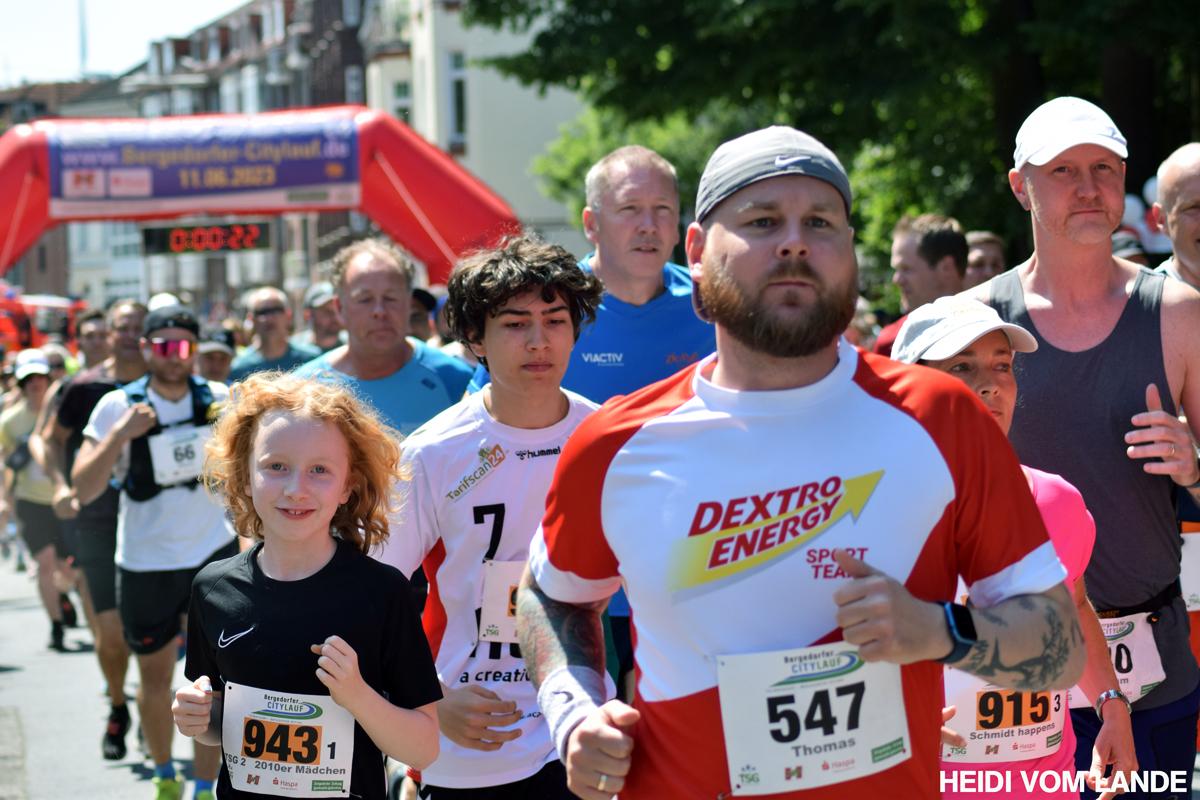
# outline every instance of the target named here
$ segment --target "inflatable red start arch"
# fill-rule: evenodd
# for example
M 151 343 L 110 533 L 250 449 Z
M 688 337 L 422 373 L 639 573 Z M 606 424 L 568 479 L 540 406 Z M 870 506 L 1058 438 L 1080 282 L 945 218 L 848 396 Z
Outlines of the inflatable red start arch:
M 431 282 L 442 282 L 459 255 L 520 229 L 515 213 L 500 197 L 451 158 L 393 117 L 361 106 L 340 106 L 245 115 L 210 115 L 148 119 L 53 119 L 17 126 L 0 137 L 0 275 L 46 230 L 62 222 L 103 219 L 142 220 L 193 214 L 256 215 L 311 211 L 358 210 L 373 219 L 388 235 L 427 267 Z

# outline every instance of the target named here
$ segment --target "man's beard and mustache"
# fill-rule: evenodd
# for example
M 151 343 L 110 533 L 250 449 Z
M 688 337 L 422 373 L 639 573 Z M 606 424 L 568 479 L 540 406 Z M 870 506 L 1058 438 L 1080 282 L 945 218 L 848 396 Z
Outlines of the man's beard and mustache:
M 798 358 L 812 355 L 826 347 L 843 332 L 853 319 L 858 292 L 854 274 L 843 287 L 831 287 L 816 275 L 806 261 L 778 262 L 763 280 L 757 296 L 752 297 L 735 282 L 728 271 L 713 260 L 706 260 L 700 294 L 707 317 L 727 330 L 732 337 L 750 349 L 777 358 Z M 779 307 L 769 308 L 761 297 L 770 281 L 800 277 L 817 287 L 817 297 L 798 313 L 784 314 Z M 803 290 L 775 290 L 785 297 Z

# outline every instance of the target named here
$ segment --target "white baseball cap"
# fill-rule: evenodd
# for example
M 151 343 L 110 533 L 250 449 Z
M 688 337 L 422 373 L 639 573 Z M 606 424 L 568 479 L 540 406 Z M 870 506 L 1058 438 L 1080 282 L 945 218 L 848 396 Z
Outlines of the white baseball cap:
M 1094 104 L 1080 98 L 1067 96 L 1053 99 L 1041 105 L 1028 116 L 1017 133 L 1014 155 L 1015 168 L 1019 169 L 1027 163 L 1042 166 L 1069 148 L 1084 144 L 1095 144 L 1108 149 L 1123 159 L 1128 158 L 1127 141 L 1108 114 Z
M 906 363 L 916 363 L 921 360 L 937 361 L 953 357 L 982 337 L 996 330 L 1004 331 L 1014 352 L 1035 352 L 1038 347 L 1036 339 L 1023 327 L 1003 321 L 994 309 L 980 301 L 958 296 L 946 296 L 914 309 L 906 318 L 892 347 L 891 358 Z
M 39 348 L 21 350 L 16 357 L 14 368 L 15 379 L 20 383 L 30 376 L 37 374 L 49 376 L 50 366 L 47 357 Z

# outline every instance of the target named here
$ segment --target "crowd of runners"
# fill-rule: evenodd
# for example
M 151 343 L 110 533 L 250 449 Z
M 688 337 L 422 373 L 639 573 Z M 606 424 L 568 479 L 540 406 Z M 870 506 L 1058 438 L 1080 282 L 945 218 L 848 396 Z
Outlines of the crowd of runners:
M 974 774 L 1086 773 L 1085 796 L 1111 797 L 1141 773 L 1192 774 L 1200 687 L 1184 597 L 1199 578 L 1185 569 L 1179 519 L 1200 495 L 1200 464 L 1189 418 L 1200 417 L 1200 144 L 1185 145 L 1162 165 L 1154 214 L 1176 249 L 1157 271 L 1113 255 L 1124 206 L 1126 140 L 1101 108 L 1063 97 L 1035 109 L 1018 132 L 1008 184 L 1033 225 L 1033 254 L 1005 272 L 1001 240 L 934 214 L 899 221 L 892 262 L 907 314 L 873 341 L 859 301 L 850 182 L 837 156 L 815 138 L 786 126 L 756 130 L 720 145 L 705 166 L 679 264 L 680 200 L 673 166 L 644 146 L 621 147 L 588 171 L 583 227 L 594 250 L 583 259 L 527 234 L 463 258 L 439 293 L 416 287 L 412 262 L 385 240 L 361 240 L 338 253 L 328 280 L 305 293 L 306 332 L 294 335 L 288 295 L 266 286 L 246 299 L 252 343 L 239 354 L 236 326 L 209 330 L 182 304 L 125 300 L 79 321 L 80 356 L 51 347 L 18 355 L 0 421 L 7 504 L 34 563 L 55 649 L 68 646 L 77 589 L 111 705 L 99 755 L 123 760 L 138 728 L 159 800 L 186 796 L 171 754 L 175 731 L 195 739 L 193 798 L 419 797 L 428 800 L 960 797 Z M 1010 797 L 1078 797 L 1079 790 L 1030 789 L 1012 779 Z M 1189 797 L 1184 788 L 1128 796 Z M 173 685 L 180 657 L 188 683 Z

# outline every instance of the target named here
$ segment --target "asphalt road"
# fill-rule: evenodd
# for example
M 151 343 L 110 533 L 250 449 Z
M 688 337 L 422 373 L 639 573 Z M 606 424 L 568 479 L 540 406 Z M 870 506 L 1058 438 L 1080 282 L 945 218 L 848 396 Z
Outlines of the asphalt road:
M 129 753 L 124 761 L 109 762 L 101 758 L 100 743 L 108 711 L 102 678 L 93 652 L 90 632 L 84 627 L 67 631 L 68 654 L 48 650 L 49 624 L 39 602 L 30 572 L 16 572 L 12 556 L 0 559 L 0 800 L 63 800 L 79 798 L 94 800 L 150 800 L 153 796 L 150 764 L 142 759 L 133 730 L 127 738 Z M 191 742 L 177 735 L 174 748 L 177 767 L 190 772 Z M 132 698 L 137 668 L 131 664 L 128 687 Z M 182 682 L 182 663 L 176 677 Z M 129 704 L 136 720 L 136 704 Z M 190 786 L 184 800 L 190 800 Z

